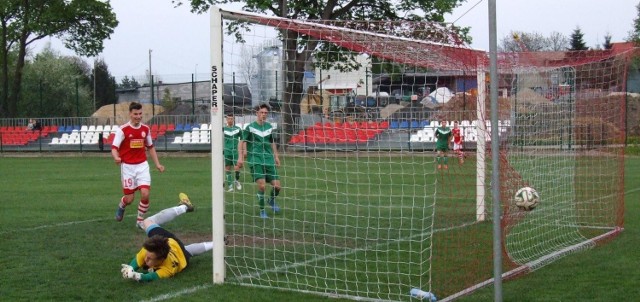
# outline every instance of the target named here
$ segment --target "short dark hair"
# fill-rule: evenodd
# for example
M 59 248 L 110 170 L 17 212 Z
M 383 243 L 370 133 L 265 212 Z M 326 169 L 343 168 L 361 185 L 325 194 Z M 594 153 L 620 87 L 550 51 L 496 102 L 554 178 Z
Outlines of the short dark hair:
M 144 241 L 143 246 L 147 251 L 155 253 L 159 259 L 166 259 L 170 251 L 170 247 L 169 245 L 168 238 L 157 234 L 149 238 Z
M 256 107 L 256 112 L 264 108 L 265 110 L 266 108 L 269 112 L 271 110 L 270 106 L 268 104 L 264 103 L 261 104 Z
M 129 106 L 129 111 L 136 110 L 138 110 L 142 109 L 142 104 L 137 102 L 132 102 Z

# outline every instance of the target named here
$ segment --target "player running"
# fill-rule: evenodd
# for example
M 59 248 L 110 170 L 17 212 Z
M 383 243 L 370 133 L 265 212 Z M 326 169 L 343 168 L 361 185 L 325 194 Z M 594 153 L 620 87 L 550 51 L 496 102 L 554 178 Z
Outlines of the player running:
M 116 221 L 122 221 L 126 207 L 133 202 L 135 192 L 140 190 L 140 201 L 138 207 L 136 226 L 142 228 L 144 217 L 149 207 L 149 202 L 151 179 L 146 153 L 147 150 L 158 171 L 162 172 L 166 169 L 160 163 L 152 141 L 150 127 L 142 123 L 142 104 L 133 101 L 129 106 L 129 113 L 130 121 L 116 129 L 115 137 L 112 144 L 111 151 L 112 156 L 116 164 L 121 166 L 121 182 L 124 194 L 121 198 L 116 211 L 115 216 Z

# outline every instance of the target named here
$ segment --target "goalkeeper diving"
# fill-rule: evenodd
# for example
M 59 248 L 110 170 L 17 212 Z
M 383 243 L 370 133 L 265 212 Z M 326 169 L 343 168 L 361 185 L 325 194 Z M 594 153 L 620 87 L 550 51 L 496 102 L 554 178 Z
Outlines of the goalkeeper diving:
M 121 271 L 123 278 L 142 282 L 155 280 L 172 277 L 186 268 L 189 263 L 189 259 L 193 256 L 200 255 L 213 249 L 213 242 L 204 242 L 192 244 L 186 246 L 172 233 L 159 226 L 183 214 L 194 210 L 193 206 L 186 194 L 180 192 L 179 197 L 180 201 L 178 206 L 165 209 L 143 221 L 143 227 L 148 237 L 143 244 L 142 248 L 131 261 L 130 264 L 121 264 Z

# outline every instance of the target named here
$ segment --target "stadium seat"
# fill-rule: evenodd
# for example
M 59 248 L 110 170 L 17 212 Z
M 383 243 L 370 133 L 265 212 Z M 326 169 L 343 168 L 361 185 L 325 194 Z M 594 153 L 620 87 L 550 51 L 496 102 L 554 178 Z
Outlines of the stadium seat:
M 399 126 L 398 128 L 402 129 L 406 129 L 409 128 L 409 124 L 410 125 L 408 121 L 404 120 L 402 121 L 400 121 Z
M 50 143 L 48 144 L 53 145 L 59 144 L 59 140 L 61 140 L 57 137 L 53 137 Z
M 390 122 L 389 129 L 398 129 L 399 127 L 399 122 L 397 120 L 393 120 Z
M 183 137 L 181 136 L 176 136 L 173 141 L 172 143 L 175 144 L 182 144 L 183 142 Z

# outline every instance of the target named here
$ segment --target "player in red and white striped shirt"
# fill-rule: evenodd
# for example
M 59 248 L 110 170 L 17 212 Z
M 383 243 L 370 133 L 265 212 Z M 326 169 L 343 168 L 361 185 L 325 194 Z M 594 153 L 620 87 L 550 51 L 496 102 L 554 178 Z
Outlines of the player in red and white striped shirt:
M 122 221 L 124 215 L 125 207 L 132 203 L 134 199 L 136 191 L 140 190 L 140 201 L 138 207 L 138 212 L 136 225 L 141 228 L 146 213 L 149 207 L 149 200 L 151 180 L 146 152 L 147 150 L 157 169 L 162 173 L 165 168 L 160 163 L 152 141 L 150 127 L 142 123 L 142 105 L 136 102 L 132 102 L 129 107 L 129 111 L 130 121 L 116 129 L 115 137 L 112 144 L 111 150 L 112 156 L 116 164 L 120 165 L 121 169 L 121 180 L 124 194 L 120 200 L 115 216 L 116 221 Z
M 460 165 L 464 163 L 464 158 L 463 145 L 462 147 L 463 142 L 463 138 L 459 124 L 457 121 L 454 121 L 454 126 L 452 130 L 452 138 L 454 154 L 455 152 L 458 157 Z

